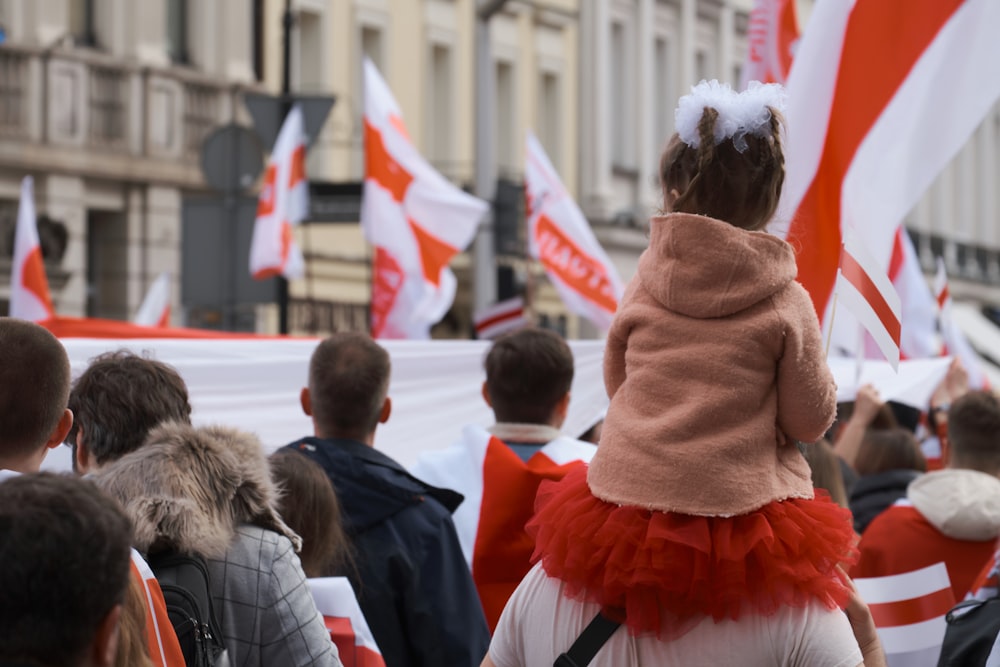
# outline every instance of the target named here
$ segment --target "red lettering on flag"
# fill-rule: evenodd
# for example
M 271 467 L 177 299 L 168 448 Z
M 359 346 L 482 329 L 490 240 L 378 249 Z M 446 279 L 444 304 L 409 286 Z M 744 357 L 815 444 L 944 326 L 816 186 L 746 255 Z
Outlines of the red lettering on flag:
M 601 308 L 611 313 L 615 312 L 617 304 L 611 283 L 603 266 L 584 252 L 549 219 L 547 215 L 543 214 L 538 219 L 535 232 L 540 260 L 547 270 L 551 271 L 570 287 Z
M 271 215 L 274 211 L 277 191 L 276 187 L 277 173 L 277 165 L 271 162 L 267 167 L 258 202 L 257 217 L 259 218 Z
M 405 279 L 405 275 L 401 267 L 394 257 L 383 248 L 377 246 L 373 263 L 373 277 L 371 307 L 371 334 L 373 338 L 378 338 L 384 330 L 387 323 L 388 317 L 394 306 L 400 289 Z
M 305 146 L 302 144 L 297 144 L 294 149 L 291 156 L 289 178 L 289 190 L 293 189 L 296 185 L 305 180 Z

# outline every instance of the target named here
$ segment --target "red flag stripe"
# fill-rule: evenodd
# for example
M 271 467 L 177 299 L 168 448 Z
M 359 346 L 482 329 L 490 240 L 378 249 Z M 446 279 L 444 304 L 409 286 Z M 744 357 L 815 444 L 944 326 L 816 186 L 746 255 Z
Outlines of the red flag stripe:
M 963 4 L 961 0 L 912 0 L 903 13 L 893 3 L 862 1 L 856 3 L 847 24 L 840 66 L 832 104 L 826 142 L 816 174 L 795 215 L 787 238 L 798 251 L 799 280 L 810 294 L 818 314 L 822 317 L 836 278 L 837 253 L 830 251 L 841 244 L 841 186 L 857 149 L 909 73 L 916 61 L 955 11 Z
M 844 276 L 862 295 L 871 306 L 875 313 L 898 347 L 901 334 L 901 324 L 899 319 L 893 311 L 878 288 L 865 270 L 846 249 L 842 249 L 840 264 L 840 269 Z
M 949 588 L 940 590 L 925 596 L 890 603 L 868 604 L 874 621 L 878 628 L 893 627 L 923 622 L 943 616 L 949 611 L 954 604 L 954 596 L 953 591 Z
M 939 308 L 943 309 L 950 297 L 950 290 L 948 284 L 946 283 L 936 297 Z
M 523 309 L 518 309 L 495 315 L 480 322 L 476 322 L 475 326 L 477 331 L 481 331 L 501 322 L 512 319 L 523 317 Z

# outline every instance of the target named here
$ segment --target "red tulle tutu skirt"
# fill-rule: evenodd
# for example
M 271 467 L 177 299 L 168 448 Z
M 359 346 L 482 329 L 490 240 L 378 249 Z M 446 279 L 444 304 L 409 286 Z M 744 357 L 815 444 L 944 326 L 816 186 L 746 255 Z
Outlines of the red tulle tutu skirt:
M 557 482 L 544 482 L 536 499 L 536 514 L 526 527 L 536 541 L 533 561 L 541 560 L 547 574 L 563 581 L 571 598 L 599 603 L 635 634 L 654 633 L 665 639 L 677 638 L 706 617 L 737 620 L 743 613 L 769 615 L 786 606 L 803 607 L 815 600 L 832 609 L 846 605 L 849 589 L 836 565 L 848 566 L 857 559 L 856 540 L 849 511 L 835 504 L 825 492 L 817 491 L 817 499 L 791 499 L 767 505 L 749 514 L 731 517 L 691 516 L 607 503 L 593 496 L 586 483 L 586 467 L 581 467 Z

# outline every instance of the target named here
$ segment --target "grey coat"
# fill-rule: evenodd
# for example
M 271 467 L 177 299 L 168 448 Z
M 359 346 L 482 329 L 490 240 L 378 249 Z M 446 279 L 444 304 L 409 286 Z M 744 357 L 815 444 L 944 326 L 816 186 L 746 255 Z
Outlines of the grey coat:
M 286 525 L 275 510 L 276 493 L 262 447 L 254 435 L 220 427 L 194 428 L 185 424 L 167 423 L 153 430 L 142 447 L 99 470 L 94 481 L 122 503 L 135 528 L 135 547 L 146 553 L 167 547 L 203 556 L 208 563 L 212 596 L 233 667 L 341 666 L 337 651 L 310 595 L 296 551 L 301 541 Z

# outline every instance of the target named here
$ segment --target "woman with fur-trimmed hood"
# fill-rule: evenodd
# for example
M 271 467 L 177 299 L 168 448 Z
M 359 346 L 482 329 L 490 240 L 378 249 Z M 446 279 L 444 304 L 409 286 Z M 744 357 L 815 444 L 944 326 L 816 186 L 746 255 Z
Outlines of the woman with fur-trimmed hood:
M 311 596 L 297 555 L 301 539 L 282 521 L 275 508 L 276 491 L 261 444 L 253 434 L 217 426 L 198 428 L 170 421 L 152 430 L 141 448 L 103 467 L 95 476 L 95 482 L 120 501 L 134 526 L 135 547 L 146 554 L 168 549 L 203 556 L 208 566 L 213 602 L 233 665 L 287 666 L 342 665 Z

